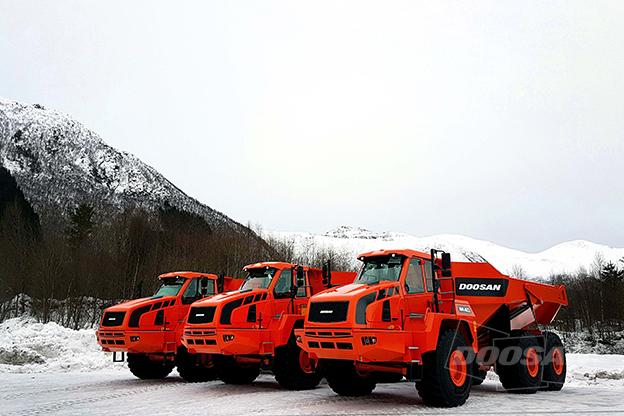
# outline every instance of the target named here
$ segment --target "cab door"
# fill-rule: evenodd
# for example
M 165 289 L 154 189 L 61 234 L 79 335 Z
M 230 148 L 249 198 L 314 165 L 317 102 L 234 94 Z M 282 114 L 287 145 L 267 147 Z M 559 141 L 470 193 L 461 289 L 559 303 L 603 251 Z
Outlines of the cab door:
M 274 300 L 273 304 L 274 312 L 274 318 L 279 320 L 278 316 L 285 314 L 292 313 L 292 309 L 294 302 L 291 293 L 291 289 L 294 282 L 293 270 L 289 268 L 281 270 L 273 287 L 273 294 Z
M 417 258 L 408 258 L 407 269 L 402 286 L 404 292 L 405 312 L 405 321 L 406 327 L 423 321 L 424 316 L 430 304 L 431 293 L 427 293 L 426 289 L 424 269 L 425 260 Z

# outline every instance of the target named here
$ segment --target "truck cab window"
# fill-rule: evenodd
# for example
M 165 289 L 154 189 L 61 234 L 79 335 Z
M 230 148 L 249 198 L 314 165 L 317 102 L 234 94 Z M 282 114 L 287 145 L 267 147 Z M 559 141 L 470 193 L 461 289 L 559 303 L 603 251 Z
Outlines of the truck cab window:
M 359 274 L 354 283 L 361 283 L 371 285 L 379 283 L 381 281 L 396 281 L 400 278 L 404 257 L 402 256 L 393 256 L 382 256 L 367 258 L 364 262 Z
M 425 289 L 424 288 L 423 277 L 420 259 L 412 259 L 409 264 L 405 282 L 406 290 L 409 294 L 415 294 L 424 293 Z
M 285 269 L 280 272 L 280 275 L 276 283 L 274 288 L 274 292 L 276 296 L 283 296 L 290 293 L 290 290 L 292 285 L 292 281 L 293 277 L 291 269 Z
M 169 278 L 165 278 L 161 279 L 161 285 L 154 295 L 154 297 L 177 296 L 184 283 L 186 279 L 181 277 L 173 277 Z
M 192 279 L 184 292 L 182 299 L 182 304 L 188 304 L 192 303 L 197 300 L 201 297 L 199 289 L 198 279 Z
M 432 265 L 431 261 L 425 261 L 424 264 L 425 277 L 426 281 L 427 289 L 428 292 L 433 292 L 433 284 L 432 280 L 433 272 Z

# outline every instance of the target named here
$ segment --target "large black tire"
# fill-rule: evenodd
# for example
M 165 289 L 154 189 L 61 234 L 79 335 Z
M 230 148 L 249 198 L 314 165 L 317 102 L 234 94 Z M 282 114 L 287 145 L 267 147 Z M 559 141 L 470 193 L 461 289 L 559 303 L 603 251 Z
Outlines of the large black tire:
M 127 353 L 127 360 L 128 366 L 133 375 L 141 379 L 162 379 L 169 375 L 173 369 L 174 365 L 173 362 L 150 360 L 148 356 L 144 354 Z
M 542 390 L 557 391 L 561 390 L 565 382 L 567 370 L 566 354 L 564 346 L 559 336 L 551 332 L 544 332 L 545 350 L 544 359 L 542 363 L 543 373 L 541 388 Z
M 342 360 L 324 360 L 321 362 L 322 368 L 322 372 L 332 390 L 339 395 L 344 396 L 363 396 L 371 394 L 376 386 L 375 378 L 360 375 L 356 370 L 354 362 Z
M 423 356 L 423 375 L 421 380 L 416 382 L 416 388 L 420 396 L 427 405 L 439 407 L 456 407 L 464 404 L 469 396 L 472 382 L 471 371 L 472 366 L 468 361 L 468 344 L 463 336 L 455 330 L 447 330 L 441 333 L 437 345 L 436 351 L 428 353 Z M 463 369 L 460 365 L 462 361 L 463 356 Z
M 188 382 L 205 382 L 215 380 L 217 376 L 215 368 L 211 358 L 208 354 L 191 354 L 183 347 L 178 349 L 176 356 L 176 364 L 178 372 L 183 379 Z
M 509 392 L 523 394 L 531 394 L 537 392 L 540 386 L 542 377 L 541 353 L 542 349 L 537 338 L 531 334 L 526 332 L 512 333 L 512 338 L 504 343 L 505 347 L 512 347 L 519 348 L 519 354 L 514 354 L 516 359 L 512 360 L 503 353 L 496 365 L 496 371 L 504 388 Z M 511 362 L 500 362 L 501 357 L 502 358 Z M 535 366 L 535 359 L 539 360 Z M 534 352 L 537 356 L 533 356 Z
M 226 384 L 233 384 L 240 385 L 252 383 L 260 374 L 260 364 L 239 364 L 233 356 L 215 355 L 214 357 L 214 361 L 217 377 Z
M 295 344 L 294 339 L 286 345 L 277 349 L 275 355 L 273 367 L 273 371 L 276 381 L 284 388 L 291 390 L 302 390 L 313 389 L 320 383 L 322 376 L 319 370 L 310 363 L 305 361 L 306 354 Z

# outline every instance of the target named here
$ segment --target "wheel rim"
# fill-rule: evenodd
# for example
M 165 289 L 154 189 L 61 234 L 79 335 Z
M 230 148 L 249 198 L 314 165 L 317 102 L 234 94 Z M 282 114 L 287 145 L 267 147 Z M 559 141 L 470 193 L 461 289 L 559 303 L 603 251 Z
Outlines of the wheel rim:
M 562 349 L 556 348 L 552 350 L 552 358 L 551 356 L 553 370 L 557 375 L 561 375 L 563 373 L 564 367 L 564 363 L 563 354 L 561 350 Z
M 466 360 L 464 356 L 460 350 L 456 350 L 451 353 L 449 359 L 448 366 L 451 380 L 455 386 L 459 387 L 463 386 L 466 380 L 467 376 L 467 365 Z
M 314 369 L 313 360 L 311 360 L 307 352 L 303 350 L 300 350 L 299 357 L 299 365 L 301 369 L 304 373 L 310 374 L 314 372 Z
M 537 352 L 535 348 L 532 347 L 527 350 L 526 355 L 526 364 L 527 370 L 530 376 L 534 378 L 538 375 L 539 369 L 539 358 Z

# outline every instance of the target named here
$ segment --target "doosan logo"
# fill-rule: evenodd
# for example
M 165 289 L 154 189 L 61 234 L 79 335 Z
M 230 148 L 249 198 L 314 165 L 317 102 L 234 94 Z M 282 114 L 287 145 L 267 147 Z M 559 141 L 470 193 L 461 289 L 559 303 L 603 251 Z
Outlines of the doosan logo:
M 476 284 L 464 283 L 460 283 L 459 286 L 459 290 L 469 290 L 492 291 L 500 291 L 503 285 L 499 284 Z

